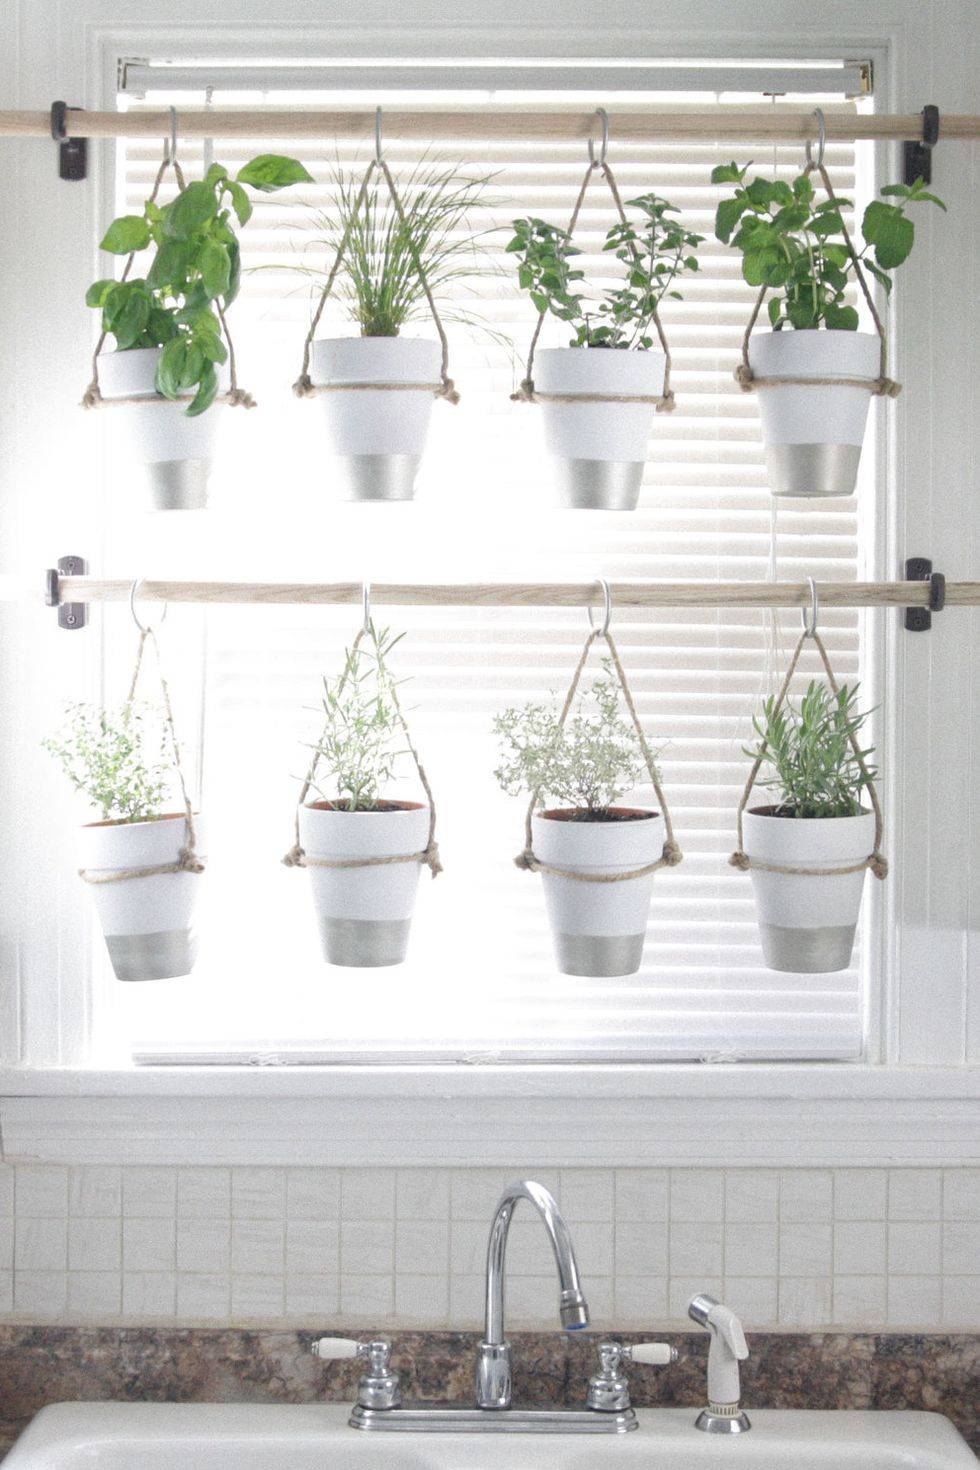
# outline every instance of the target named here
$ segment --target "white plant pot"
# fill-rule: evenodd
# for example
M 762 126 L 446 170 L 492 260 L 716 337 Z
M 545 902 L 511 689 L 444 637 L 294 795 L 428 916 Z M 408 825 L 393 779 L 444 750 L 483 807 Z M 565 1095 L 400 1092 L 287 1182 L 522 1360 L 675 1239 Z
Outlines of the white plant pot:
M 308 867 L 325 960 L 332 964 L 360 967 L 390 966 L 402 963 L 406 954 L 421 864 L 416 862 L 348 868 Z M 394 811 L 336 811 L 320 803 L 302 806 L 299 815 L 300 843 L 308 858 L 342 859 L 391 856 L 420 853 L 426 848 L 429 824 L 429 806 L 404 802 Z
M 426 442 L 435 394 L 424 385 L 439 385 L 442 348 L 436 341 L 399 337 L 315 339 L 311 348 L 310 377 L 314 385 L 374 383 L 421 384 L 420 388 L 382 389 L 358 388 L 346 391 L 342 388 L 318 395 L 344 497 L 354 500 L 410 501 L 414 495 L 415 479 Z
M 615 883 L 590 883 L 543 872 L 544 894 L 559 972 L 590 977 L 635 974 L 641 963 L 654 874 Z M 660 812 L 650 811 L 640 819 L 597 822 L 568 820 L 553 811 L 533 814 L 532 823 L 533 852 L 540 861 L 572 871 L 593 874 L 625 872 L 657 861 L 663 852 L 664 822 Z
M 159 980 L 190 974 L 196 957 L 195 911 L 202 880 L 201 874 L 178 872 L 88 885 L 99 917 L 116 978 L 125 981 Z M 109 822 L 86 825 L 79 830 L 79 866 L 93 877 L 176 862 L 181 848 L 186 845 L 186 820 L 184 815 L 168 815 L 157 819 L 132 823 Z M 203 856 L 201 820 L 195 816 L 196 851 Z
M 189 403 L 172 401 L 160 395 L 156 401 L 134 403 L 107 411 L 106 420 L 121 450 L 145 469 L 152 510 L 191 510 L 206 508 L 208 484 L 223 405 L 216 402 L 201 415 L 189 418 L 186 412 Z M 99 383 L 103 399 L 124 399 L 155 391 L 156 372 L 162 350 L 159 346 L 100 354 L 98 362 Z M 227 386 L 227 371 L 218 369 L 222 392 Z
M 871 397 L 869 389 L 829 383 L 825 386 L 804 384 L 763 387 L 757 389 L 770 488 L 776 496 L 848 496 L 854 492 Z M 844 377 L 877 380 L 880 368 L 880 341 L 878 335 L 840 330 L 785 330 L 753 334 L 749 343 L 749 361 L 753 376 L 777 378 L 829 378 Z
M 541 402 L 546 446 L 552 458 L 559 501 L 568 508 L 630 510 L 636 508 L 656 404 L 652 402 L 622 403 L 591 403 L 580 401 L 565 403 Z M 539 350 L 534 363 L 535 387 L 543 394 L 558 393 L 630 395 L 640 397 L 660 397 L 664 389 L 666 356 L 658 349 L 632 350 L 605 348 L 558 348 Z
M 849 967 L 863 890 L 865 870 L 840 875 L 805 875 L 772 873 L 750 867 L 765 962 L 774 970 L 799 973 L 831 973 Z M 811 818 L 772 816 L 770 808 L 757 808 L 743 815 L 744 850 L 752 860 L 788 866 L 818 869 L 848 866 L 868 858 L 874 849 L 875 815 L 869 811 L 853 817 Z

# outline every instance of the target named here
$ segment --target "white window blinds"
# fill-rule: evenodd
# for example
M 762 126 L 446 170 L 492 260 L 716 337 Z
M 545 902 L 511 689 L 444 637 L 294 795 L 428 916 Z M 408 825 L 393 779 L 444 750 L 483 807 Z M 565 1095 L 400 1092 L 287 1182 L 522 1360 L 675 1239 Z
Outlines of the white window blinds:
M 209 856 L 203 952 L 193 977 L 154 985 L 107 987 L 118 1033 L 140 1059 L 501 1059 L 850 1058 L 862 1053 L 862 981 L 859 972 L 801 977 L 767 971 L 758 946 L 749 878 L 727 867 L 753 712 L 792 646 L 798 619 L 746 610 L 614 612 L 614 630 L 662 770 L 685 863 L 657 876 L 642 971 L 606 981 L 558 976 L 551 958 L 540 880 L 512 866 L 522 842 L 523 805 L 496 790 L 491 717 L 507 704 L 564 690 L 586 629 L 584 612 L 378 609 L 379 620 L 408 631 L 397 658 L 406 706 L 436 794 L 445 873 L 434 884 L 422 873 L 409 964 L 387 972 L 331 970 L 321 962 L 306 874 L 282 867 L 322 673 L 335 669 L 357 626 L 357 608 L 172 608 L 163 638 L 189 743 L 200 742 Z M 610 157 L 626 200 L 651 189 L 680 205 L 686 225 L 705 235 L 701 272 L 663 312 L 675 362 L 676 413 L 656 417 L 639 510 L 622 515 L 552 511 L 537 409 L 510 402 L 535 319 L 530 301 L 517 292 L 508 257 L 469 290 L 463 305 L 513 341 L 513 353 L 494 336 L 452 326 L 452 373 L 463 395 L 456 409 L 437 402 L 416 505 L 334 504 L 316 405 L 291 399 L 310 310 L 310 280 L 278 268 L 250 272 L 232 318 L 242 381 L 261 402 L 257 412 L 225 411 L 222 467 L 207 515 L 109 519 L 107 571 L 120 574 L 308 579 L 479 580 L 856 578 L 866 568 L 855 502 L 773 502 L 765 485 L 755 398 L 738 390 L 731 376 L 752 299 L 735 255 L 713 241 L 712 164 L 732 156 L 789 178 L 801 163 L 798 149 L 680 144 L 632 145 L 616 140 L 614 110 Z M 325 266 L 312 212 L 329 208 L 331 168 L 363 163 L 367 152 L 320 139 L 283 145 L 257 135 L 253 143 L 214 141 L 214 156 L 232 168 L 269 147 L 302 157 L 318 184 L 261 201 L 243 237 L 246 267 Z M 566 222 L 586 163 L 580 145 L 531 145 L 517 139 L 434 146 L 429 154 L 496 175 L 487 196 L 492 251 L 519 214 Z M 136 209 L 154 176 L 159 150 L 133 141 L 118 147 L 117 205 Z M 581 216 L 582 265 L 598 286 L 610 268 L 597 251 L 611 218 L 609 197 L 594 183 Z M 820 625 L 841 678 L 859 676 L 859 615 L 828 609 Z M 863 187 L 856 145 L 832 144 L 826 152 L 836 190 L 850 198 Z M 122 685 L 133 631 L 109 614 L 107 681 Z M 425 149 L 392 139 L 385 150 L 396 173 L 405 173 Z M 287 99 L 238 91 L 213 97 L 216 106 Z M 333 304 L 320 329 L 329 336 L 354 330 Z M 200 96 L 154 92 L 145 105 L 200 103 Z M 201 168 L 201 144 L 180 146 L 188 175 Z M 542 342 L 563 345 L 568 333 L 551 321 Z M 825 108 L 857 105 L 828 95 Z

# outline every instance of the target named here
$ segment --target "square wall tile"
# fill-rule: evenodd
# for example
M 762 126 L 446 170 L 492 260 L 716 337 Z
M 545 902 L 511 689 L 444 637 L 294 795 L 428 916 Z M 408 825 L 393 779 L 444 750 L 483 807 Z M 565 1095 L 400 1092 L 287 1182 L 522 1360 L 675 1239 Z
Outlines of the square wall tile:
M 779 1272 L 781 1276 L 798 1277 L 829 1276 L 831 1271 L 833 1226 L 829 1223 L 806 1223 L 802 1221 L 784 1222 L 780 1225 L 779 1240 Z
M 124 1219 L 122 1238 L 122 1263 L 125 1272 L 174 1272 L 176 1259 L 176 1225 L 173 1219 L 148 1217 L 142 1218 Z
M 0 1218 L 0 1269 L 9 1270 L 14 1266 L 14 1245 L 15 1221 L 11 1218 Z
M 140 1272 L 124 1272 L 122 1280 L 123 1291 L 122 1312 L 126 1318 L 143 1322 L 158 1319 L 170 1319 L 174 1317 L 176 1305 L 176 1275 L 174 1271 Z
M 894 1169 L 889 1172 L 888 1205 L 889 1220 L 916 1220 L 939 1219 L 942 1214 L 942 1174 L 940 1170 L 920 1169 Z
M 886 1269 L 886 1226 L 884 1221 L 838 1221 L 834 1228 L 834 1259 L 833 1268 L 835 1275 L 847 1275 L 862 1276 L 883 1275 Z
M 941 1270 L 941 1225 L 940 1221 L 898 1222 L 893 1221 L 888 1223 L 888 1270 L 891 1275 L 911 1275 L 916 1276 L 939 1275 Z
M 398 1273 L 421 1275 L 432 1275 L 440 1271 L 446 1279 L 448 1299 L 449 1249 L 449 1220 L 398 1220 L 396 1227 L 395 1268 Z
M 123 1215 L 132 1218 L 166 1218 L 175 1216 L 176 1208 L 177 1170 L 165 1167 L 126 1167 L 122 1175 Z
M 231 1311 L 233 1319 L 279 1320 L 282 1316 L 284 1308 L 284 1282 L 282 1274 L 246 1273 L 233 1275 L 231 1285 Z
M 723 1250 L 724 1228 L 723 1223 L 704 1221 L 697 1223 L 671 1221 L 669 1237 L 669 1275 L 685 1277 L 700 1274 L 718 1276 L 723 1273 Z
M 14 1309 L 13 1286 L 13 1271 L 9 1270 L 0 1270 L 0 1313 L 10 1313 Z
M 942 1279 L 938 1276 L 915 1276 L 891 1277 L 887 1284 L 887 1325 L 891 1328 L 908 1329 L 934 1327 L 939 1321 L 942 1308 Z
M 14 1272 L 14 1291 L 13 1302 L 15 1312 L 42 1320 L 48 1320 L 64 1317 L 67 1305 L 67 1272 L 19 1270 Z
M 960 1168 L 945 1170 L 943 1181 L 943 1213 L 945 1218 L 953 1220 L 980 1220 L 980 1168 Z
M 780 1326 L 800 1328 L 814 1328 L 828 1325 L 832 1320 L 832 1304 L 831 1281 L 825 1277 L 784 1277 L 779 1280 L 778 1322 Z
M 786 1170 L 780 1176 L 780 1220 L 788 1222 L 800 1222 L 804 1223 L 830 1221 L 833 1217 L 833 1176 L 829 1170 Z
M 725 1194 L 725 1221 L 741 1223 L 777 1221 L 779 1212 L 779 1175 L 776 1170 L 760 1169 L 734 1169 L 726 1171 Z
M 18 1217 L 38 1216 L 51 1218 L 68 1215 L 68 1169 L 63 1166 L 33 1165 L 17 1165 L 15 1171 L 15 1210 Z
M 693 1297 L 705 1292 L 723 1301 L 724 1295 L 723 1280 L 721 1276 L 706 1278 L 700 1275 L 695 1277 L 672 1277 L 668 1284 L 668 1303 L 669 1325 L 686 1330 L 692 1325 L 688 1316 L 688 1306 Z
M 943 1281 L 942 1304 L 942 1322 L 945 1327 L 975 1332 L 980 1321 L 980 1273 L 967 1276 L 946 1276 Z
M 749 1332 L 765 1330 L 776 1326 L 778 1318 L 778 1283 L 776 1277 L 742 1277 L 725 1275 L 724 1300 L 744 1322 Z
M 614 1285 L 614 1315 L 617 1328 L 640 1330 L 665 1323 L 668 1315 L 668 1284 L 666 1276 L 643 1275 L 637 1276 L 617 1276 Z
M 447 1325 L 449 1319 L 449 1280 L 447 1274 L 437 1275 L 410 1273 L 398 1273 L 395 1278 L 395 1314 L 401 1322 L 418 1326 L 422 1328 Z
M 339 1310 L 342 1319 L 381 1327 L 394 1316 L 394 1275 L 374 1275 L 354 1273 L 344 1273 L 340 1279 L 340 1299 Z
M 16 1271 L 64 1271 L 67 1266 L 67 1222 L 66 1218 L 50 1219 L 18 1216 L 15 1223 L 15 1246 L 14 1263 Z
M 883 1221 L 887 1215 L 887 1196 L 888 1174 L 884 1169 L 858 1168 L 836 1170 L 834 1174 L 834 1218 L 840 1221 Z
M 285 1315 L 290 1322 L 316 1327 L 321 1323 L 325 1325 L 337 1317 L 339 1310 L 339 1278 L 336 1273 L 327 1274 L 322 1272 L 310 1273 L 287 1273 L 285 1280 Z
M 345 1221 L 341 1224 L 340 1269 L 342 1282 L 345 1275 L 352 1273 L 360 1275 L 388 1274 L 393 1273 L 395 1229 L 393 1222 L 370 1221 L 350 1222 Z
M 448 1169 L 398 1169 L 396 1183 L 396 1214 L 399 1221 L 448 1221 L 450 1216 L 450 1188 L 451 1174 Z
M 235 1168 L 232 1172 L 231 1212 L 234 1218 L 256 1220 L 282 1220 L 285 1212 L 285 1172 L 280 1168 Z
M 122 1210 L 122 1171 L 119 1167 L 82 1166 L 71 1169 L 69 1184 L 69 1214 L 76 1219 L 113 1219 L 118 1217 Z
M 70 1271 L 118 1271 L 121 1264 L 121 1222 L 119 1218 L 103 1219 L 84 1219 L 70 1218 L 68 1229 L 68 1266 Z
M 615 1229 L 615 1275 L 620 1276 L 643 1276 L 666 1277 L 668 1273 L 668 1226 L 666 1221 L 652 1221 L 648 1223 L 630 1222 L 617 1222 Z
M 309 1219 L 314 1220 L 321 1219 L 340 1220 L 340 1206 L 341 1176 L 339 1169 L 297 1167 L 286 1170 L 286 1214 L 290 1220 Z
M 68 1274 L 67 1312 L 90 1318 L 117 1317 L 121 1310 L 121 1275 L 118 1271 L 73 1271 Z
M 725 1176 L 722 1170 L 685 1169 L 670 1171 L 670 1220 L 680 1222 L 718 1222 L 724 1219 L 725 1187 Z
M 775 1277 L 778 1273 L 778 1226 L 774 1223 L 759 1222 L 751 1223 L 729 1223 L 725 1225 L 724 1236 L 725 1248 L 724 1263 L 726 1276 L 747 1277 Z
M 980 1273 L 980 1220 L 974 1221 L 945 1221 L 942 1228 L 942 1265 L 944 1275 L 962 1276 Z
M 288 1274 L 314 1275 L 321 1272 L 336 1278 L 339 1268 L 340 1246 L 340 1227 L 338 1222 L 329 1219 L 323 1220 L 290 1219 L 286 1226 L 286 1269 Z
M 666 1221 L 669 1217 L 670 1187 L 670 1177 L 666 1169 L 617 1169 L 615 1173 L 615 1220 L 620 1223 L 646 1223 Z
M 180 1168 L 177 1179 L 177 1216 L 183 1219 L 221 1219 L 231 1217 L 231 1170 L 227 1168 L 194 1168 Z
M 15 1169 L 13 1165 L 7 1164 L 0 1164 L 0 1216 L 12 1216 L 14 1211 L 14 1201 Z
M 877 1327 L 884 1323 L 886 1316 L 886 1277 L 854 1275 L 835 1278 L 833 1290 L 833 1319 L 835 1325 L 857 1327 L 865 1330 Z
M 176 1247 L 176 1261 L 178 1273 L 189 1272 L 211 1274 L 228 1271 L 230 1267 L 230 1221 L 217 1221 L 193 1218 L 177 1220 Z
M 177 1315 L 183 1319 L 220 1322 L 226 1321 L 230 1314 L 230 1278 L 226 1273 L 202 1272 L 198 1273 L 178 1272 L 177 1277 Z
M 612 1170 L 562 1169 L 560 1179 L 562 1213 L 571 1226 L 581 1223 L 598 1223 L 611 1224 L 614 1218 L 615 1194 L 615 1178 Z
M 395 1171 L 391 1169 L 343 1169 L 341 1176 L 341 1219 L 347 1221 L 392 1221 L 395 1215 Z
M 281 1275 L 285 1266 L 285 1247 L 286 1227 L 282 1219 L 260 1219 L 233 1220 L 231 1228 L 231 1268 L 233 1273 Z

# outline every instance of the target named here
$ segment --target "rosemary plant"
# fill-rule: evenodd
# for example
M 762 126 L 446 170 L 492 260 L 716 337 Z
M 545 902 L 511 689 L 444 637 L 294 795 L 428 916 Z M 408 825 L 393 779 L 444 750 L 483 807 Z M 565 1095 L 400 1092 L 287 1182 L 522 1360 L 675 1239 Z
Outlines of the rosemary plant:
M 821 681 L 811 681 L 797 708 L 788 700 L 778 710 L 773 696 L 765 701 L 762 716 L 752 720 L 760 744 L 744 750 L 754 761 L 762 753 L 763 769 L 770 768 L 774 774 L 757 782 L 760 786 L 774 788 L 778 794 L 775 815 L 809 818 L 856 816 L 861 812 L 861 793 L 876 779 L 876 769 L 866 764 L 874 747 L 860 750 L 866 767 L 863 771 L 851 743 L 869 717 L 870 711 L 860 712 L 855 708 L 859 685 L 841 686 L 837 696 Z
M 484 201 L 484 191 L 492 176 L 465 175 L 454 165 L 438 165 L 424 160 L 396 184 L 405 214 L 401 219 L 383 178 L 375 173 L 359 206 L 362 177 L 338 167 L 334 172 L 334 210 L 315 214 L 318 242 L 333 257 L 347 235 L 339 286 L 363 337 L 394 337 L 409 322 L 427 314 L 428 306 L 416 261 L 420 262 L 433 296 L 447 320 L 480 325 L 474 316 L 451 304 L 443 310 L 443 303 L 464 283 L 498 269 L 483 254 L 479 243 L 488 230 L 472 230 L 471 215 Z M 326 272 L 299 266 L 293 267 L 323 283 Z
M 130 823 L 152 820 L 159 817 L 172 785 L 173 765 L 167 746 L 166 730 L 158 711 L 126 703 L 117 711 L 108 711 L 78 702 L 65 707 L 65 726 L 60 734 L 43 740 L 43 748 L 57 760 L 74 789 L 82 793 L 99 812 L 102 820 Z
M 501 788 L 511 796 L 537 793 L 543 806 L 545 796 L 573 809 L 578 820 L 608 820 L 615 803 L 641 780 L 645 769 L 636 732 L 620 715 L 618 690 L 608 661 L 603 662 L 608 677 L 594 681 L 589 695 L 582 695 L 564 727 L 559 727 L 559 706 L 534 703 L 502 712 L 493 719 L 493 731 L 500 738 L 501 762 L 494 774 Z
M 343 667 L 337 677 L 323 679 L 322 713 L 325 720 L 318 740 L 310 746 L 319 769 L 321 765 L 330 782 L 321 785 L 315 774 L 311 786 L 329 807 L 352 812 L 382 809 L 381 793 L 393 777 L 399 758 L 408 753 L 395 699 L 396 682 L 387 661 L 403 634 L 393 635 L 386 629 L 377 630 L 372 622 L 367 639 L 346 651 Z

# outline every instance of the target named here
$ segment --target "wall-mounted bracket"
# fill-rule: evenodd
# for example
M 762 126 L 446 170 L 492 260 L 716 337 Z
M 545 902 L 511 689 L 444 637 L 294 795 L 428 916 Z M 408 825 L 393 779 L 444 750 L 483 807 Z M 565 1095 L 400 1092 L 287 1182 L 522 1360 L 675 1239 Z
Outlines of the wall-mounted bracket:
M 65 101 L 56 101 L 51 104 L 50 114 L 51 136 L 59 145 L 59 177 L 65 181 L 81 181 L 87 178 L 87 162 L 88 140 L 83 137 L 67 137 L 67 116 L 69 109 Z
M 69 555 L 59 559 L 57 568 L 48 569 L 45 575 L 45 605 L 58 608 L 58 626 L 63 629 L 74 631 L 85 627 L 87 622 L 87 605 L 82 603 L 61 602 L 60 576 L 85 576 L 88 571 L 88 562 L 80 556 Z
M 946 579 L 942 573 L 933 571 L 932 560 L 916 557 L 905 560 L 905 581 L 923 581 L 929 583 L 929 599 L 927 607 L 906 607 L 904 625 L 907 631 L 928 631 L 932 625 L 932 614 L 943 609 L 946 599 Z
M 939 138 L 940 126 L 940 115 L 938 106 L 930 104 L 923 109 L 923 130 L 921 140 L 906 141 L 903 146 L 903 177 L 905 185 L 912 186 L 920 177 L 925 184 L 932 183 L 932 151 Z

